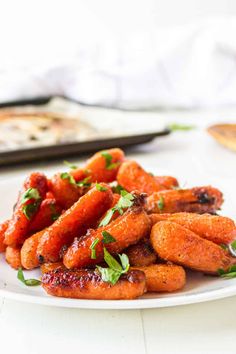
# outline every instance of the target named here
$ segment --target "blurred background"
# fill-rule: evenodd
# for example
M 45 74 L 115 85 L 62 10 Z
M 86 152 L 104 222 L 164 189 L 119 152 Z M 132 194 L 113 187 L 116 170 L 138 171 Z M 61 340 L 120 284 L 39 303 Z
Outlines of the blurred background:
M 80 104 L 117 109 L 141 111 L 187 111 L 231 109 L 228 116 L 235 117 L 236 108 L 236 0 L 167 0 L 163 1 L 153 0 L 94 0 L 26 1 L 0 0 L 0 41 L 1 45 L 0 66 L 0 103 L 4 106 L 10 102 L 48 97 L 63 97 L 78 103 L 77 110 L 72 111 L 84 119 L 96 120 L 99 110 L 85 111 Z M 54 106 L 54 111 L 62 113 L 71 112 L 71 107 L 61 103 Z M 156 126 L 154 130 L 162 130 L 163 126 Z M 51 110 L 48 106 L 44 110 Z M 102 111 L 104 115 L 109 113 Z

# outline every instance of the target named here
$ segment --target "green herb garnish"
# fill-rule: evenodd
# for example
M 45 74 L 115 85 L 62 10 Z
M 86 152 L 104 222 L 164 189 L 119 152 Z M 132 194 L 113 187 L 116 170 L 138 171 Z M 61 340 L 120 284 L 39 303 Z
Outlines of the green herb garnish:
M 98 266 L 97 267 L 97 268 L 101 275 L 103 281 L 111 283 L 113 285 L 115 285 L 119 279 L 121 275 L 127 273 L 130 267 L 128 258 L 126 254 L 119 255 L 120 260 L 121 264 L 109 253 L 105 247 L 104 248 L 104 259 L 107 264 L 110 268 L 105 268 Z
M 163 210 L 164 208 L 164 200 L 163 196 L 160 196 L 160 197 L 157 203 L 159 210 Z
M 23 204 L 32 199 L 34 199 L 36 201 L 40 200 L 41 198 L 39 193 L 37 189 L 35 188 L 30 188 L 26 190 L 22 196 L 21 203 Z
M 218 274 L 222 277 L 228 279 L 235 278 L 236 276 L 236 265 L 232 265 L 234 266 L 228 267 L 230 268 L 226 271 L 222 269 L 220 269 L 218 270 Z
M 91 259 L 96 259 L 96 247 L 99 242 L 100 242 L 99 238 L 95 238 L 90 247 L 91 253 Z
M 76 185 L 76 182 L 73 176 L 67 172 L 64 172 L 60 174 L 61 179 L 68 179 L 69 183 L 73 185 Z
M 134 201 L 134 196 L 130 193 L 129 193 L 124 190 L 122 191 L 121 192 L 121 196 L 118 202 L 113 208 L 109 210 L 101 222 L 100 221 L 99 227 L 104 226 L 106 226 L 110 221 L 113 215 L 117 210 L 121 216 L 122 215 L 124 211 L 124 209 L 128 208 L 132 206 Z
M 228 248 L 231 254 L 235 257 L 236 257 L 236 240 L 235 240 L 230 244 L 229 244 Z
M 111 243 L 116 242 L 116 240 L 110 233 L 106 231 L 102 231 L 103 240 L 101 241 L 105 244 L 107 244 Z
M 106 188 L 101 185 L 102 184 L 97 183 L 96 182 L 95 186 L 98 191 L 105 191 L 108 189 Z
M 31 220 L 34 215 L 38 209 L 39 204 L 36 202 L 32 204 L 23 205 L 22 210 L 24 214 L 28 220 Z
M 120 164 L 120 162 L 114 163 L 112 163 L 112 155 L 111 155 L 105 151 L 100 154 L 104 157 L 105 161 L 106 166 L 105 164 L 106 169 L 111 170 L 119 166 Z
M 89 187 L 92 185 L 90 184 L 92 183 L 88 182 L 91 178 L 91 176 L 89 176 L 85 178 L 81 181 L 77 182 L 77 186 L 80 187 Z
M 180 131 L 187 131 L 195 129 L 195 126 L 191 125 L 180 124 L 176 123 L 172 123 L 167 126 L 169 130 L 173 131 L 171 132 Z
M 37 286 L 41 284 L 41 281 L 37 279 L 25 279 L 22 268 L 19 268 L 18 270 L 17 277 L 19 280 L 27 286 Z
M 68 161 L 65 160 L 63 161 L 64 165 L 68 166 L 70 169 L 76 169 L 79 167 L 73 164 Z
M 115 182 L 116 183 L 111 183 L 110 185 L 112 188 L 113 193 L 121 194 L 121 191 L 125 191 L 127 192 L 123 187 Z
M 51 216 L 52 221 L 56 221 L 59 217 L 61 214 L 56 211 L 56 209 L 55 204 L 50 204 Z

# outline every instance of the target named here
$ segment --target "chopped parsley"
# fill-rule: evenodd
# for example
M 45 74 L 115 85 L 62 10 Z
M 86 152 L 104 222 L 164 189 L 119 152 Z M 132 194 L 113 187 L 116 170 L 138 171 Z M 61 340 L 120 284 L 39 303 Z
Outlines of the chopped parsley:
M 218 270 L 218 274 L 222 277 L 228 279 L 235 278 L 236 276 L 236 265 L 232 265 L 234 266 L 228 267 L 230 268 L 226 271 L 222 269 L 220 269 Z
M 124 209 L 128 208 L 132 206 L 134 201 L 134 196 L 130 193 L 129 193 L 124 190 L 122 191 L 121 192 L 121 196 L 118 202 L 113 208 L 108 211 L 102 221 L 100 222 L 99 227 L 104 226 L 106 226 L 110 221 L 113 215 L 117 210 L 121 216 L 124 212 Z
M 104 230 L 105 231 L 102 231 L 103 240 L 101 241 L 105 244 L 107 244 L 111 243 L 116 242 L 116 239 L 108 232 Z
M 62 172 L 60 176 L 62 180 L 63 179 L 68 179 L 70 184 L 75 185 L 76 185 L 76 182 L 73 176 L 67 172 L 63 172 L 63 174 Z
M 163 210 L 164 208 L 164 200 L 163 196 L 160 196 L 160 197 L 157 203 L 159 210 Z
M 40 195 L 37 189 L 35 188 L 30 188 L 26 190 L 22 196 L 21 203 L 23 204 L 32 199 L 34 199 L 36 201 L 41 199 Z
M 76 182 L 73 176 L 67 172 L 63 172 L 65 173 L 61 173 L 61 176 L 60 174 L 61 179 L 68 179 L 70 184 L 80 187 L 90 187 L 91 185 L 92 184 L 87 181 L 89 181 L 91 177 L 89 176 L 80 181 Z
M 236 257 L 236 240 L 235 240 L 230 244 L 229 244 L 228 248 L 231 254 L 235 257 Z
M 17 273 L 17 277 L 24 285 L 29 286 L 37 286 L 41 284 L 41 281 L 37 279 L 25 279 L 22 268 L 19 268 Z
M 64 162 L 64 166 L 65 165 L 69 167 L 71 169 L 76 169 L 79 167 L 73 164 L 68 161 L 64 160 L 63 164 Z
M 55 204 L 50 204 L 51 215 L 51 219 L 52 221 L 56 221 L 59 217 L 61 214 L 56 211 L 56 207 Z
M 167 126 L 172 132 L 179 131 L 187 131 L 195 129 L 195 126 L 191 125 L 180 124 L 176 123 L 172 123 Z
M 96 247 L 99 242 L 100 242 L 99 238 L 95 238 L 90 247 L 91 253 L 91 259 L 96 259 Z
M 41 199 L 40 195 L 37 189 L 35 188 L 30 188 L 26 190 L 22 196 L 21 203 L 26 205 L 23 205 L 22 210 L 24 214 L 28 220 L 32 220 L 31 219 L 38 209 Z M 26 203 L 30 201 L 32 201 L 31 203 L 25 204 Z
M 116 284 L 122 274 L 124 274 L 128 272 L 130 266 L 128 257 L 126 254 L 118 255 L 120 260 L 121 264 L 109 253 L 105 247 L 104 248 L 104 259 L 107 264 L 109 268 L 104 268 L 100 266 L 96 266 L 104 282 L 108 282 L 114 285 Z
M 104 157 L 105 161 L 105 166 L 107 170 L 111 170 L 118 167 L 120 164 L 120 162 L 114 163 L 112 163 L 112 159 L 113 157 L 108 152 L 104 151 L 105 152 L 101 152 L 101 155 Z
M 97 183 L 96 182 L 95 186 L 98 191 L 102 191 L 103 193 L 103 191 L 107 191 L 107 188 L 103 187 L 101 184 Z

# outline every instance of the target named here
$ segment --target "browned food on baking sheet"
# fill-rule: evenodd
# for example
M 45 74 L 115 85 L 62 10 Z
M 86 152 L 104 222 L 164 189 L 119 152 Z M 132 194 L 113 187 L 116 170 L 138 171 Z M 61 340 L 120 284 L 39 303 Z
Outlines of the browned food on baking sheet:
M 112 300 L 119 300 L 123 299 L 127 300 L 134 299 L 144 294 L 146 287 L 146 280 L 145 275 L 142 271 L 136 270 L 132 270 L 121 276 L 117 283 L 114 285 L 103 281 L 98 271 L 81 269 L 73 270 L 66 270 L 59 268 L 60 269 L 53 270 L 43 274 L 42 279 L 42 285 L 48 294 L 60 297 L 83 299 Z

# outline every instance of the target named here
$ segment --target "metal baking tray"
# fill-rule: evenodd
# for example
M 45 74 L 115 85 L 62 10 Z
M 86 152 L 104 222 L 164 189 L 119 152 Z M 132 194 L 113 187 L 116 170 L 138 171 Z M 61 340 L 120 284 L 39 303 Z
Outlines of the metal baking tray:
M 43 160 L 55 159 L 57 158 L 76 155 L 77 156 L 103 149 L 114 147 L 119 147 L 123 148 L 132 146 L 134 145 L 147 143 L 158 137 L 170 134 L 170 130 L 166 128 L 158 131 L 141 134 L 119 136 L 103 138 L 78 142 L 67 143 L 29 148 L 5 151 L 0 152 L 0 167 L 3 166 L 21 163 Z M 52 97 L 44 97 L 31 100 L 9 102 L 0 104 L 0 108 L 4 107 L 4 108 L 28 105 L 39 105 L 47 103 Z

